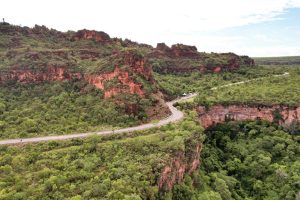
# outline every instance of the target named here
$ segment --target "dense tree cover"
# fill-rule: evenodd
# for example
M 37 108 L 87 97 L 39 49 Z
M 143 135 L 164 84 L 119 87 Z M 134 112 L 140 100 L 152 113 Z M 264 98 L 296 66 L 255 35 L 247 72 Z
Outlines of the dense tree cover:
M 159 195 L 157 183 L 162 167 L 166 165 L 179 150 L 187 154 L 191 144 L 186 141 L 203 140 L 202 129 L 192 114 L 181 123 L 147 131 L 102 137 L 96 136 L 87 139 L 83 139 L 16 146 L 0 146 L 0 199 L 156 199 L 162 197 L 166 199 L 205 199 L 209 200 L 252 199 L 295 199 L 296 193 L 300 190 L 299 135 L 290 135 L 281 128 L 265 122 L 252 122 L 230 123 L 217 126 L 207 131 L 207 137 L 202 155 L 202 164 L 199 170 L 185 177 L 184 182 L 175 186 L 170 193 Z M 145 107 L 151 104 L 150 99 L 141 99 L 134 95 L 123 94 L 120 98 L 127 99 L 118 104 L 110 100 L 104 100 L 102 92 L 81 81 L 71 82 L 20 84 L 13 82 L 0 85 L 0 138 L 29 137 L 39 135 L 68 133 L 134 125 L 145 119 Z M 65 66 L 72 72 L 96 73 L 111 72 L 117 64 L 122 64 L 124 59 L 118 56 L 133 51 L 134 56 L 141 56 L 150 53 L 151 47 L 120 39 L 112 39 L 106 43 L 100 43 L 95 40 L 73 40 L 74 32 L 63 33 L 38 26 L 32 29 L 4 24 L 0 25 L 0 69 L 5 71 L 15 66 L 35 70 L 48 66 Z M 269 67 L 241 68 L 233 73 L 207 74 L 193 73 L 184 75 L 154 74 L 161 90 L 171 99 L 188 92 L 198 92 L 199 96 L 193 104 L 188 104 L 191 109 L 198 104 L 209 106 L 215 103 L 277 103 L 295 105 L 300 104 L 299 93 L 300 69 L 294 65 L 292 69 L 281 67 Z M 205 58 L 200 64 L 191 59 L 182 60 L 179 64 L 183 66 L 198 66 L 203 63 L 209 68 L 224 63 L 224 59 L 216 54 L 205 54 Z M 208 89 L 225 84 L 282 73 L 290 70 L 290 77 L 267 78 L 246 84 L 214 90 Z M 153 87 L 142 78 L 129 70 L 130 77 L 142 85 L 147 94 L 153 92 Z M 135 114 L 127 115 L 125 103 L 138 105 L 138 110 Z M 164 72 L 164 66 L 170 66 L 167 60 L 158 60 L 155 66 L 158 72 Z M 106 89 L 119 83 L 113 79 L 105 84 Z
M 242 200 L 247 199 L 284 200 L 294 200 L 300 189 L 300 135 L 291 135 L 275 125 L 268 122 L 258 121 L 253 122 L 232 122 L 216 126 L 206 131 L 206 138 L 201 158 L 202 161 L 201 168 L 190 176 L 186 176 L 184 182 L 174 187 L 169 199 L 187 199 L 224 200 L 237 199 Z
M 85 139 L 79 139 L 67 141 L 51 142 L 35 144 L 30 144 L 22 146 L 0 146 L 0 199 L 46 199 L 151 199 L 156 199 L 158 194 L 158 180 L 161 170 L 170 160 L 175 153 L 179 151 L 186 151 L 191 148 L 186 141 L 197 140 L 200 144 L 202 136 L 202 129 L 195 120 L 195 114 L 191 113 L 187 119 L 176 125 L 170 125 L 157 129 L 142 132 L 132 133 L 128 133 L 124 135 L 101 136 L 95 136 Z
M 285 105 L 296 106 L 300 104 L 300 90 L 299 86 L 300 76 L 300 66 L 294 67 L 289 70 L 290 75 L 286 76 L 272 77 L 268 77 L 254 81 L 243 84 L 233 85 L 229 87 L 225 87 L 214 90 L 210 90 L 200 94 L 194 101 L 198 104 L 225 104 L 241 103 L 256 104 L 264 104 L 268 105 L 273 104 L 281 104 Z
M 193 92 L 197 92 L 200 94 L 205 93 L 211 88 L 224 85 L 230 83 L 242 81 L 262 77 L 267 77 L 276 74 L 282 74 L 289 69 L 286 67 L 280 67 L 274 68 L 267 66 L 255 66 L 257 67 L 249 68 L 245 67 L 240 69 L 233 72 L 225 72 L 214 74 L 208 73 L 210 74 L 203 74 L 195 72 L 190 74 L 184 74 L 180 75 L 180 74 L 175 75 L 169 74 L 161 74 L 155 73 L 155 79 L 157 80 L 161 90 L 170 98 L 175 98 L 185 93 Z
M 135 95 L 129 94 L 122 98 L 127 98 L 122 105 L 114 103 L 115 99 L 111 100 L 103 99 L 103 93 L 99 90 L 89 85 L 83 81 L 67 81 L 65 82 L 57 82 L 34 84 L 27 84 L 9 83 L 0 86 L 0 138 L 30 137 L 39 135 L 58 134 L 98 130 L 111 128 L 112 126 L 121 127 L 134 125 L 147 118 L 144 110 L 149 104 L 146 98 L 143 100 Z M 137 114 L 127 114 L 125 103 L 137 105 Z

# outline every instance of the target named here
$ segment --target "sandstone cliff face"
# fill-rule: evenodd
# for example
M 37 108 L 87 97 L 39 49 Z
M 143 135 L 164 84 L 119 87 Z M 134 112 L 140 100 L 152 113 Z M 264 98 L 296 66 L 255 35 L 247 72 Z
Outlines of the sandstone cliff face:
M 52 66 L 48 66 L 42 69 L 42 71 L 38 70 L 24 69 L 15 69 L 7 71 L 1 71 L 0 79 L 0 83 L 3 82 L 11 80 L 17 81 L 23 83 L 39 82 L 48 81 L 58 81 L 69 80 L 74 78 L 81 79 L 82 75 L 79 73 L 71 73 L 64 67 Z
M 185 45 L 181 44 L 176 44 L 171 46 L 171 48 L 169 47 L 164 43 L 158 43 L 156 48 L 154 52 L 154 55 L 159 56 L 167 56 L 173 58 L 183 58 L 181 57 L 190 58 L 198 58 L 199 56 L 197 50 L 198 49 L 194 46 Z
M 163 43 L 158 43 L 156 48 L 151 51 L 148 56 L 153 62 L 155 65 L 154 70 L 159 73 L 173 73 L 178 74 L 196 72 L 194 71 L 203 72 L 209 72 L 218 73 L 224 71 L 231 71 L 239 69 L 242 65 L 251 67 L 255 65 L 254 60 L 246 56 L 239 56 L 233 53 L 220 53 L 222 54 L 214 53 L 210 54 L 202 52 L 198 52 L 196 47 L 187 45 L 179 44 L 173 45 L 170 47 Z
M 142 84 L 134 82 L 130 75 L 128 70 L 135 74 L 139 75 L 151 83 L 154 83 L 154 79 L 152 73 L 151 67 L 145 67 L 145 59 L 140 55 L 129 52 L 125 52 L 118 56 L 121 60 L 118 65 L 130 66 L 128 67 L 131 68 L 126 70 L 116 66 L 115 70 L 111 73 L 89 77 L 87 77 L 88 81 L 95 86 L 100 89 L 105 90 L 105 99 L 116 95 L 119 93 L 124 93 L 137 94 L 142 97 L 146 94 L 144 93 Z M 117 78 L 122 87 L 114 87 L 106 89 L 104 86 L 104 82 Z
M 97 88 L 105 91 L 104 96 L 105 98 L 109 98 L 118 94 L 119 93 L 124 93 L 137 94 L 140 96 L 144 96 L 144 93 L 142 89 L 142 85 L 134 82 L 131 79 L 128 72 L 120 69 L 119 67 L 116 67 L 114 71 L 112 73 L 108 73 L 97 75 L 85 75 L 84 77 L 89 83 L 93 85 Z M 106 89 L 104 85 L 106 81 L 108 81 L 113 79 L 117 77 L 118 81 L 123 85 L 121 86 L 128 86 L 126 87 L 117 87 L 119 88 L 114 87 Z
M 85 30 L 81 30 L 76 33 L 72 38 L 72 40 L 73 40 L 77 41 L 75 40 L 88 39 L 92 39 L 98 42 L 106 42 L 110 41 L 110 36 L 104 32 L 102 32 L 87 30 L 83 29 Z
M 192 46 L 180 44 L 176 44 L 171 46 L 171 50 L 174 56 L 175 54 L 175 57 L 182 57 L 195 58 L 199 57 L 197 49 L 195 46 Z
M 127 71 L 124 71 L 117 67 L 115 69 L 112 73 L 106 73 L 98 75 L 87 75 L 79 73 L 71 73 L 67 68 L 63 67 L 58 67 L 50 66 L 45 69 L 45 68 L 41 71 L 26 69 L 20 69 L 12 70 L 5 72 L 1 72 L 0 79 L 0 83 L 7 81 L 12 80 L 23 83 L 39 82 L 50 81 L 57 81 L 70 80 L 75 78 L 78 79 L 84 79 L 88 81 L 92 85 L 99 89 L 104 90 L 104 97 L 109 98 L 116 95 L 120 93 L 124 93 L 137 94 L 142 97 L 145 95 L 142 89 L 142 85 L 131 80 Z M 116 77 L 119 80 L 120 84 L 126 87 L 118 88 L 110 88 L 105 90 L 104 86 L 105 82 L 111 80 Z
M 11 80 L 17 81 L 23 83 L 37 82 L 50 81 L 57 81 L 70 80 L 75 78 L 78 79 L 83 79 L 95 87 L 104 91 L 104 97 L 109 98 L 114 96 L 120 93 L 125 93 L 136 94 L 142 97 L 144 97 L 143 85 L 141 83 L 137 83 L 132 79 L 131 74 L 136 74 L 142 77 L 151 83 L 154 83 L 152 72 L 150 67 L 145 67 L 145 61 L 143 57 L 129 52 L 127 52 L 116 56 L 115 60 L 116 59 L 120 60 L 115 67 L 114 71 L 105 73 L 95 74 L 88 74 L 72 72 L 70 71 L 68 66 L 53 66 L 49 65 L 43 66 L 33 69 L 26 67 L 15 67 L 9 70 L 2 70 L 0 76 L 0 83 Z M 118 81 L 117 85 L 105 89 L 105 83 L 113 79 L 117 79 Z M 26 55 L 33 60 L 38 60 L 40 55 L 46 53 L 44 52 L 40 54 L 33 52 Z M 60 57 L 64 57 L 67 55 L 62 51 L 55 51 L 50 54 L 54 54 Z M 10 52 L 9 56 L 14 56 L 14 54 Z M 96 53 L 91 55 L 97 56 Z M 83 50 L 85 54 L 87 50 Z M 125 68 L 122 66 L 126 66 Z
M 142 76 L 147 80 L 153 82 L 154 82 L 154 79 L 152 73 L 152 68 L 150 67 L 146 67 L 146 61 L 143 56 L 136 54 L 134 54 L 129 51 L 124 53 L 121 56 L 122 60 L 122 64 L 131 66 L 132 70 L 136 73 Z
M 190 174 L 196 170 L 200 164 L 200 155 L 202 148 L 202 144 L 198 144 L 193 148 L 192 152 L 185 153 L 181 152 L 180 152 L 176 155 L 174 159 L 171 160 L 170 164 L 166 165 L 163 169 L 160 175 L 160 178 L 158 184 L 160 192 L 161 191 L 170 191 L 173 187 L 175 184 L 180 183 L 183 179 L 185 174 Z
M 259 119 L 266 120 L 272 122 L 274 119 L 274 113 L 277 109 L 280 113 L 283 119 L 278 123 L 283 124 L 288 124 L 295 120 L 300 121 L 300 107 L 292 109 L 284 106 L 278 106 L 266 107 L 264 106 L 258 107 L 242 105 L 233 105 L 227 106 L 217 105 L 219 106 L 214 106 L 208 110 L 205 109 L 205 107 L 198 107 L 197 110 L 199 117 L 199 119 L 203 127 L 206 128 L 215 124 L 224 122 L 227 120 L 236 120 L 240 121 L 247 120 L 254 120 Z

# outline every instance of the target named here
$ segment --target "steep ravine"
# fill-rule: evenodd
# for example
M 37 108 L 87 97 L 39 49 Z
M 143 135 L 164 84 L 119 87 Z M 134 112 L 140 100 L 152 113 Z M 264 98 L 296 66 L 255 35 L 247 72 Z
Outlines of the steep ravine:
M 184 150 L 179 151 L 173 154 L 173 156 L 169 162 L 161 170 L 158 182 L 159 191 L 162 192 L 166 192 L 172 190 L 173 186 L 176 184 L 181 182 L 184 178 L 185 174 L 190 174 L 196 170 L 199 167 L 200 163 L 200 156 L 202 149 L 202 140 L 199 134 L 195 134 L 185 141 Z
M 183 179 L 185 174 L 190 174 L 196 170 L 199 167 L 200 163 L 200 156 L 202 148 L 202 144 L 199 140 L 189 151 L 185 152 L 178 152 L 170 162 L 170 163 L 163 168 L 160 175 L 158 184 L 160 192 L 161 191 L 170 191 L 176 183 L 180 183 Z
M 228 121 L 228 120 L 235 121 L 254 120 L 259 119 L 268 121 L 273 122 L 278 120 L 278 123 L 282 125 L 288 125 L 295 121 L 300 122 L 300 107 L 288 108 L 290 107 L 277 105 L 271 106 L 261 106 L 239 105 L 231 105 L 227 106 L 217 105 L 207 109 L 201 106 L 197 107 L 197 111 L 200 122 L 204 128 L 208 128 L 218 123 L 222 123 Z M 185 174 L 190 174 L 198 168 L 200 164 L 200 159 L 202 147 L 202 143 L 198 142 L 189 153 L 179 152 L 175 155 L 173 159 L 162 169 L 159 180 L 158 184 L 160 191 L 170 191 L 176 183 L 180 183 L 183 179 Z

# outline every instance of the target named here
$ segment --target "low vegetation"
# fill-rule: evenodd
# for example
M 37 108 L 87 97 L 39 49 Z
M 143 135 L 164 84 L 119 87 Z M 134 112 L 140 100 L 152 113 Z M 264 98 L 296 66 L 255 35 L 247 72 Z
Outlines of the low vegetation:
M 200 94 L 195 100 L 196 104 L 200 104 L 209 106 L 215 104 L 233 104 L 237 103 L 248 104 L 257 104 L 268 105 L 279 104 L 291 106 L 295 106 L 300 105 L 300 88 L 298 87 L 300 79 L 300 67 L 296 67 L 289 70 L 290 75 L 274 77 L 268 77 L 254 81 L 243 84 L 235 85 L 228 87 L 221 88 L 214 90 L 209 90 L 204 93 Z
M 286 65 L 299 65 L 300 63 L 300 56 L 287 56 L 285 57 L 258 57 L 254 58 L 255 62 L 259 65 L 275 65 L 279 66 Z
M 287 67 L 277 67 L 275 68 L 267 66 L 255 66 L 257 67 L 249 68 L 245 67 L 240 69 L 233 72 L 226 72 L 214 74 L 209 73 L 205 74 L 195 72 L 191 74 L 175 75 L 167 75 L 155 74 L 155 77 L 158 82 L 161 89 L 169 98 L 175 98 L 182 95 L 184 93 L 197 92 L 201 94 L 208 92 L 210 88 L 221 86 L 226 84 L 248 80 L 258 78 L 271 76 L 277 74 L 282 74 L 290 69 Z

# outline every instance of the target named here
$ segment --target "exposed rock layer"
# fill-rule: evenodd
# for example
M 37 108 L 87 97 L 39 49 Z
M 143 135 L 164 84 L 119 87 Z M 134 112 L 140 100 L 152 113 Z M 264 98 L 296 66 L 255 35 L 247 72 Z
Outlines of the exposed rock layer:
M 199 119 L 203 127 L 206 128 L 211 126 L 215 124 L 224 122 L 227 120 L 236 120 L 240 121 L 260 119 L 270 121 L 270 122 L 274 121 L 274 113 L 279 112 L 283 119 L 278 122 L 281 124 L 288 124 L 295 120 L 300 121 L 300 107 L 293 108 L 289 108 L 285 106 L 269 106 L 271 107 L 264 106 L 254 107 L 256 106 L 238 105 L 234 105 L 226 106 L 218 105 L 214 106 L 207 110 L 206 108 L 201 106 L 197 108 L 198 116 L 199 114 Z
M 47 66 L 49 67 L 45 67 L 42 71 L 38 70 L 24 69 L 15 69 L 7 71 L 2 71 L 0 77 L 0 82 L 10 81 L 12 80 L 17 81 L 23 83 L 39 82 L 48 81 L 58 81 L 69 80 L 73 78 L 77 78 L 81 80 L 82 76 L 80 73 L 72 73 L 68 72 L 65 67 L 53 66 Z
M 202 149 L 202 145 L 198 143 L 192 150 L 191 152 L 187 152 L 185 153 L 181 152 L 176 155 L 174 159 L 169 164 L 164 167 L 160 175 L 159 183 L 158 183 L 160 191 L 170 191 L 176 183 L 180 183 L 183 179 L 185 174 L 190 174 L 196 170 L 200 164 L 200 154 Z
M 85 30 L 81 30 L 76 33 L 72 38 L 72 40 L 90 39 L 94 40 L 98 42 L 105 42 L 110 41 L 110 37 L 107 33 L 103 32 L 100 32 L 92 30 L 87 30 L 83 29 Z
M 246 66 L 251 67 L 255 65 L 254 60 L 246 56 L 239 56 L 233 53 L 223 53 L 219 54 L 217 53 L 213 53 L 209 54 L 204 52 L 198 52 L 196 47 L 187 45 L 180 44 L 176 44 L 169 47 L 163 43 L 158 43 L 156 48 L 151 51 L 148 55 L 148 58 L 153 61 L 154 66 L 154 71 L 161 73 L 172 73 L 179 74 L 183 73 L 200 72 L 211 72 L 218 73 L 224 71 L 232 71 L 238 69 L 242 66 Z
M 155 54 L 158 56 L 166 56 L 174 58 L 186 57 L 189 58 L 199 58 L 199 55 L 196 47 L 187 45 L 179 44 L 172 45 L 171 48 L 169 47 L 164 43 L 158 43 L 156 49 Z
M 84 77 L 90 84 L 95 86 L 97 88 L 105 91 L 104 94 L 105 98 L 108 98 L 116 95 L 119 93 L 124 93 L 137 94 L 140 96 L 144 96 L 144 93 L 142 89 L 142 85 L 134 82 L 131 79 L 128 72 L 120 69 L 119 67 L 116 67 L 114 71 L 112 73 L 108 73 L 97 75 L 85 75 Z M 105 82 L 113 79 L 117 78 L 122 87 L 118 86 L 120 87 L 105 88 Z
M 136 94 L 143 97 L 145 93 L 142 85 L 131 78 L 130 72 L 134 73 L 142 77 L 147 81 L 154 84 L 151 68 L 145 67 L 145 61 L 143 57 L 133 54 L 129 53 L 125 53 L 120 55 L 121 59 L 119 66 L 115 66 L 114 71 L 110 72 L 103 73 L 97 74 L 85 74 L 77 72 L 71 72 L 70 68 L 66 66 L 53 66 L 49 65 L 37 67 L 34 69 L 27 67 L 15 67 L 9 70 L 2 70 L 0 76 L 0 82 L 11 81 L 11 80 L 16 81 L 23 83 L 39 82 L 48 81 L 59 81 L 75 79 L 84 79 L 97 88 L 104 91 L 104 97 L 107 98 L 114 96 L 120 93 Z M 113 87 L 106 88 L 105 85 L 106 82 L 113 79 L 117 79 L 117 84 L 112 86 Z M 30 58 L 34 60 L 35 58 L 38 59 L 39 54 L 30 54 Z M 129 66 L 125 69 L 121 68 L 124 66 Z M 59 53 L 60 56 L 63 53 Z

